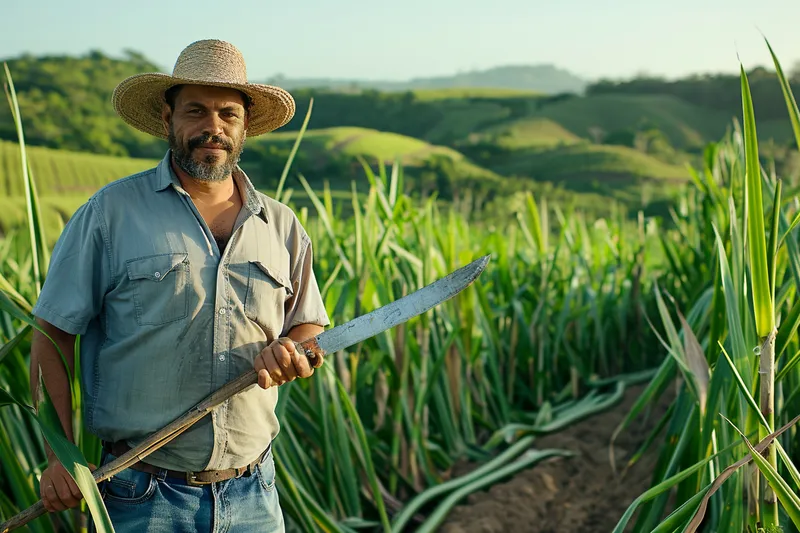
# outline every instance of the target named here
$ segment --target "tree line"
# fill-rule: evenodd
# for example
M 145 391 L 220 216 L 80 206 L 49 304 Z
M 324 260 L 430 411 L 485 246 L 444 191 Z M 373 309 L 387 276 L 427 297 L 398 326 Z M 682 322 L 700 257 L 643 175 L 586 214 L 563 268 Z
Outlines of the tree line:
M 604 80 L 588 85 L 586 91 L 586 95 L 615 94 L 628 94 L 632 95 L 647 94 L 662 94 L 671 95 L 698 106 L 722 111 L 741 117 L 741 82 L 739 74 L 698 74 L 675 80 L 668 80 L 660 77 L 642 76 L 622 81 Z M 776 72 L 762 67 L 756 67 L 747 73 L 755 111 L 758 120 L 784 120 L 786 116 L 786 106 Z M 800 70 L 794 69 L 788 79 L 793 88 L 800 84 Z

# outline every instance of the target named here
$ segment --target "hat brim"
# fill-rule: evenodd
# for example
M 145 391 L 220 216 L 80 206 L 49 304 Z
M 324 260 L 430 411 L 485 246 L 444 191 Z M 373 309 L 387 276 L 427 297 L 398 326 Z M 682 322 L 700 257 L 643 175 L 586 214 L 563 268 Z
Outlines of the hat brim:
M 295 113 L 295 103 L 293 97 L 285 90 L 275 86 L 259 84 L 245 84 L 205 81 L 175 77 L 160 73 L 146 73 L 132 76 L 122 81 L 115 89 L 112 96 L 112 104 L 117 114 L 127 123 L 141 131 L 163 139 L 169 138 L 163 126 L 162 116 L 163 94 L 170 87 L 183 84 L 202 85 L 233 88 L 242 91 L 252 99 L 253 103 L 250 113 L 247 132 L 248 138 L 275 130 L 289 122 Z

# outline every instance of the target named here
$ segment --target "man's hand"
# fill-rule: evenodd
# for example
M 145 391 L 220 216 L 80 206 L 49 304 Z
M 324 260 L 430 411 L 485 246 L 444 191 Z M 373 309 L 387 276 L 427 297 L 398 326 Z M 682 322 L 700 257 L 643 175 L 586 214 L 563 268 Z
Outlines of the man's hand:
M 275 340 L 264 349 L 255 360 L 254 367 L 258 375 L 258 385 L 265 389 L 273 385 L 280 385 L 298 378 L 307 378 L 313 374 L 314 370 L 305 354 L 297 350 L 293 340 L 287 336 Z
M 78 506 L 83 497 L 78 487 L 75 482 L 56 457 L 50 458 L 48 467 L 42 473 L 40 484 L 40 496 L 44 506 L 48 512 L 52 512 L 61 511 Z M 89 464 L 89 469 L 93 471 L 97 468 L 93 465 Z

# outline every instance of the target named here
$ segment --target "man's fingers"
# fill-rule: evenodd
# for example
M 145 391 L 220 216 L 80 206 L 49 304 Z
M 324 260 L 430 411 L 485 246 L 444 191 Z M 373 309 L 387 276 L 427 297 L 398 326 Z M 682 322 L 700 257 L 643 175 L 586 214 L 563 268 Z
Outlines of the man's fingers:
M 81 498 L 79 490 L 77 491 L 79 495 L 77 498 L 73 495 L 71 487 L 67 484 L 64 483 L 59 486 L 57 490 L 59 498 L 61 502 L 65 508 L 71 508 L 75 506 L 79 503 Z
M 55 510 L 50 502 L 50 498 L 48 494 L 47 486 L 40 486 L 40 497 L 46 510 L 49 512 L 54 512 Z
M 80 489 L 75 482 L 70 476 L 66 481 L 71 496 L 74 501 L 76 506 L 83 498 L 83 496 Z M 62 495 L 62 502 L 64 499 Z
M 288 381 L 292 381 L 298 377 L 294 364 L 292 354 L 295 351 L 293 342 L 288 339 L 279 339 L 272 345 L 272 350 L 275 358 L 287 382 Z
M 272 380 L 269 375 L 268 371 L 266 369 L 262 369 L 258 371 L 258 384 L 261 388 L 265 389 L 269 388 L 272 384 Z
M 310 377 L 313 373 L 314 369 L 311 365 L 308 357 L 302 352 L 295 350 L 292 356 L 293 365 L 295 369 L 298 376 L 302 378 Z
M 280 385 L 294 380 L 299 377 L 304 378 L 312 376 L 316 366 L 312 366 L 308 358 L 303 350 L 298 350 L 293 340 L 287 337 L 282 337 L 275 340 L 259 354 L 255 361 L 254 367 L 257 373 L 259 387 L 266 388 L 273 385 Z
M 262 356 L 264 364 L 271 378 L 276 384 L 280 385 L 286 382 L 286 377 L 277 361 L 276 361 L 274 353 L 274 345 L 262 351 Z
M 50 504 L 52 511 L 60 511 L 66 509 L 66 507 L 60 499 L 54 486 L 51 484 L 45 487 L 45 493 Z
M 58 495 L 62 503 L 65 507 L 70 508 L 77 506 L 82 498 L 82 494 L 74 481 L 66 470 L 62 469 L 60 480 L 54 480 Z

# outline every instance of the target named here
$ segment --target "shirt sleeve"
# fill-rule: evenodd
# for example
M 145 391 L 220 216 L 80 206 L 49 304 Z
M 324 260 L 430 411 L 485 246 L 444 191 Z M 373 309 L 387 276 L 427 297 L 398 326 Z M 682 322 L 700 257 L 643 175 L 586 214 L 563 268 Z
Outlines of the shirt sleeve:
M 294 293 L 285 303 L 285 318 L 282 336 L 287 334 L 295 326 L 301 324 L 315 324 L 325 327 L 330 323 L 313 269 L 313 248 L 309 238 L 303 231 L 301 238 L 300 251 L 291 275 L 291 281 Z
M 33 309 L 33 314 L 66 332 L 75 335 L 85 333 L 89 322 L 100 313 L 104 296 L 110 283 L 110 272 L 108 251 L 109 247 L 106 227 L 97 208 L 91 200 L 79 208 L 68 221 L 53 250 L 44 284 L 39 297 Z

